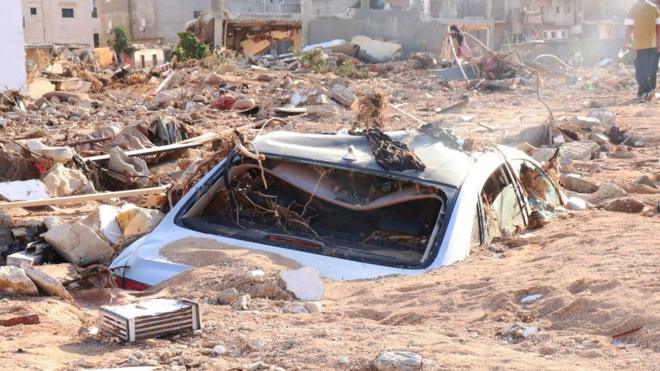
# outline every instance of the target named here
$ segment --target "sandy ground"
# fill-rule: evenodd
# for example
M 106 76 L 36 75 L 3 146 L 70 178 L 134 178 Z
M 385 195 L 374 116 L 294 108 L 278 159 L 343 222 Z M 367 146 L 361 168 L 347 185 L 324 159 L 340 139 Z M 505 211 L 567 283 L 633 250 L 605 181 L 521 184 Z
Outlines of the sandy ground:
M 132 301 L 130 293 L 105 290 L 77 294 L 83 306 L 81 310 L 54 298 L 0 298 L 0 313 L 27 307 L 40 315 L 41 325 L 7 327 L 0 330 L 0 363 L 14 369 L 71 369 L 146 365 L 164 369 L 195 368 L 221 370 L 244 367 L 258 361 L 289 370 L 321 370 L 336 369 L 369 370 L 377 353 L 387 350 L 408 350 L 424 356 L 424 369 L 553 370 L 660 370 L 660 255 L 658 251 L 660 216 L 653 210 L 660 199 L 659 193 L 629 195 L 647 205 L 646 212 L 635 215 L 593 210 L 560 213 L 543 229 L 532 231 L 508 245 L 498 244 L 480 248 L 464 261 L 417 277 L 394 277 L 353 282 L 334 282 L 327 279 L 322 313 L 292 314 L 290 309 L 297 305 L 276 280 L 279 270 L 291 268 L 291 262 L 239 250 L 220 252 L 208 249 L 210 242 L 202 240 L 187 241 L 180 250 L 171 252 L 172 258 L 199 267 L 152 296 L 159 297 L 187 297 L 201 301 L 204 329 L 201 334 L 190 334 L 125 344 L 89 331 L 95 325 L 99 303 Z M 612 182 L 624 187 L 643 175 L 652 176 L 660 171 L 660 102 L 640 103 L 631 101 L 632 89 L 605 96 L 547 81 L 544 96 L 556 115 L 589 113 L 587 101 L 596 101 L 618 114 L 617 121 L 651 142 L 644 148 L 630 150 L 628 158 L 608 158 L 577 164 L 573 171 L 597 183 Z M 534 97 L 534 89 L 529 87 L 512 92 L 473 95 L 471 104 L 461 113 L 438 115 L 425 109 L 445 105 L 450 95 L 435 88 L 408 87 L 404 82 L 389 89 L 416 92 L 401 106 L 427 120 L 444 120 L 461 135 L 486 143 L 498 143 L 504 136 L 544 122 L 547 112 Z M 217 293 L 230 286 L 253 294 L 249 311 L 235 311 L 229 306 L 212 304 Z M 267 282 L 256 286 L 242 279 L 245 271 L 258 268 L 267 272 Z M 527 306 L 520 299 L 532 294 L 542 295 L 540 299 Z M 215 357 L 211 348 L 223 344 L 228 353 Z M 639 111 L 657 110 L 657 117 L 638 117 Z M 494 128 L 494 133 L 476 125 L 480 122 Z M 538 331 L 527 337 L 520 336 L 525 329 Z M 62 210 L 65 215 L 76 217 L 74 210 Z M 393 120 L 391 127 L 403 126 Z M 467 121 L 461 115 L 475 116 Z

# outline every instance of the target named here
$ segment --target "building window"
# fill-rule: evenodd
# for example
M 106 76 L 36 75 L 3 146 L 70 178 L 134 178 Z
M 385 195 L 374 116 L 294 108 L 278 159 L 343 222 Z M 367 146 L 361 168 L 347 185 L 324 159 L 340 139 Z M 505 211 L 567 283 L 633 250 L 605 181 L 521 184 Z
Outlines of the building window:
M 560 6 L 556 6 L 556 13 L 559 14 L 560 14 L 560 8 L 561 10 Z
M 100 46 L 100 37 L 99 33 L 94 33 L 93 35 L 94 47 L 97 48 Z
M 141 64 L 142 68 L 145 68 L 146 67 L 145 60 L 145 55 L 143 54 L 140 56 L 141 60 Z
M 70 8 L 62 8 L 62 17 L 65 18 L 74 18 L 74 9 Z
M 152 66 L 157 66 L 158 64 L 158 59 L 156 54 L 152 54 Z
M 193 13 L 193 18 L 195 19 L 199 17 L 201 15 L 201 11 L 197 10 L 196 9 Z
M 31 7 L 30 10 L 30 14 L 33 15 L 37 15 L 37 8 L 33 7 Z
M 97 18 L 98 16 L 97 9 L 95 6 L 92 10 L 92 18 Z

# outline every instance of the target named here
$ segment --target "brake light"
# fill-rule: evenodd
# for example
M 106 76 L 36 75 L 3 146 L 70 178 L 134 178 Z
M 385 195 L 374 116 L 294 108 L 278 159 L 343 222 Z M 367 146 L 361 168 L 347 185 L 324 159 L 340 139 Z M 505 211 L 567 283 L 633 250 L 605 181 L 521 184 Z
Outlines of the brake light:
M 122 288 L 123 289 L 135 291 L 142 291 L 148 289 L 150 286 L 143 283 L 126 278 L 119 277 L 115 277 L 115 281 L 118 287 Z

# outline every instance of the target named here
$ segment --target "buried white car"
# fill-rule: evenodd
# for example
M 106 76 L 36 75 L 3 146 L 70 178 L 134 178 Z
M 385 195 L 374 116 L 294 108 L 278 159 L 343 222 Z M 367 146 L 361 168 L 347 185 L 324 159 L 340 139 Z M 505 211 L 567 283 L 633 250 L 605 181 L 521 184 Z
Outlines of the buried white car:
M 342 134 L 303 134 L 279 131 L 260 136 L 252 144 L 254 151 L 266 157 L 261 163 L 233 152 L 215 167 L 184 196 L 155 229 L 126 248 L 110 265 L 124 288 L 139 289 L 158 284 L 192 267 L 171 261 L 161 254 L 161 247 L 176 245 L 176 241 L 195 237 L 210 240 L 209 248 L 237 248 L 277 254 L 301 265 L 314 267 L 325 277 L 342 280 L 364 279 L 388 275 L 414 275 L 462 260 L 469 255 L 472 246 L 489 243 L 503 233 L 514 233 L 526 227 L 534 210 L 547 211 L 563 204 L 564 198 L 556 185 L 533 159 L 518 150 L 508 147 L 498 147 L 489 152 L 472 154 L 447 148 L 436 137 L 418 132 L 401 131 L 386 133 L 394 140 L 405 143 L 424 165 L 424 170 L 388 171 L 378 165 L 365 136 Z

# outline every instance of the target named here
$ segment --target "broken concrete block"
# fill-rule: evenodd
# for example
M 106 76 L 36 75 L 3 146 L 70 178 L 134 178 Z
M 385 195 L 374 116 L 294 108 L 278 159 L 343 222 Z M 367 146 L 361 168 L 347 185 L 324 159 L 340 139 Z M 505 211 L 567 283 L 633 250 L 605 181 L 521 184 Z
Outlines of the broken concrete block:
M 609 202 L 604 205 L 604 209 L 607 211 L 613 212 L 630 213 L 634 214 L 642 212 L 646 206 L 642 202 L 632 199 L 617 199 Z
M 298 269 L 289 271 L 284 271 L 280 272 L 280 278 L 286 283 L 286 289 L 294 294 L 298 299 L 308 301 L 318 301 L 322 300 L 324 292 L 324 285 L 319 273 L 315 268 L 309 267 L 303 267 Z
M 597 118 L 602 126 L 606 128 L 609 128 L 616 125 L 616 114 L 612 112 L 605 109 L 596 109 L 589 114 L 589 117 Z
M 216 302 L 221 305 L 230 305 L 235 302 L 238 298 L 239 296 L 239 292 L 234 288 L 228 288 L 219 293 L 217 297 L 216 298 Z
M 35 78 L 29 83 L 28 88 L 28 94 L 33 100 L 37 100 L 41 98 L 45 93 L 51 92 L 55 90 L 55 85 L 48 80 L 43 78 Z
M 0 293 L 19 295 L 38 295 L 39 293 L 37 287 L 32 280 L 28 277 L 23 269 L 15 266 L 2 266 L 0 269 Z
M 609 139 L 606 135 L 599 133 L 595 133 L 595 132 L 590 134 L 589 139 L 600 145 L 602 145 L 608 143 L 609 143 Z
M 132 177 L 148 177 L 150 173 L 147 165 L 145 161 L 136 157 L 130 157 L 123 152 L 120 148 L 114 147 L 109 154 L 110 159 L 108 165 L 109 170 Z
M 29 267 L 24 267 L 25 274 L 31 279 L 41 292 L 51 296 L 56 296 L 76 306 L 79 307 L 77 302 L 60 282 L 38 269 Z
M 118 244 L 123 234 L 121 229 L 116 219 L 120 212 L 117 208 L 109 205 L 101 205 L 84 219 L 83 219 L 81 223 L 86 225 L 96 232 L 100 237 L 114 245 Z
M 124 235 L 134 235 L 147 233 L 154 229 L 162 219 L 164 215 L 160 212 L 161 211 L 136 207 L 132 207 L 124 211 L 122 211 L 117 215 L 116 219 Z
M 329 94 L 331 99 L 346 107 L 351 107 L 356 98 L 355 94 L 352 89 L 348 88 L 341 84 L 334 84 L 331 88 Z
M 569 210 L 581 210 L 585 209 L 587 206 L 587 202 L 577 197 L 571 197 L 567 199 L 567 203 L 566 205 Z
M 422 365 L 423 357 L 415 353 L 407 351 L 393 351 L 391 352 L 381 352 L 374 362 L 374 368 L 379 371 L 411 371 L 422 370 Z
M 64 224 L 63 223 L 59 218 L 52 216 L 48 216 L 43 220 L 44 226 L 48 229 L 50 229 L 58 225 Z
M 74 169 L 70 169 L 61 164 L 55 164 L 42 179 L 48 190 L 52 196 L 60 197 L 83 193 L 91 193 L 95 192 L 93 184 L 78 170 Z
M 20 325 L 30 325 L 39 324 L 40 322 L 39 316 L 37 314 L 24 310 L 20 310 L 15 312 L 4 313 L 0 315 L 0 326 L 6 327 L 10 327 Z
M 575 125 L 581 129 L 591 130 L 592 127 L 601 125 L 601 121 L 597 118 L 595 117 L 579 116 L 574 116 L 570 118 L 569 117 L 569 122 L 574 125 Z
M 75 223 L 73 224 L 64 224 L 55 226 L 42 235 L 47 242 L 52 245 L 57 252 L 67 261 L 73 264 L 83 266 L 98 262 L 103 263 L 109 262 L 114 253 L 114 249 L 106 242 L 102 239 L 89 227 L 81 223 Z
M 351 45 L 357 45 L 360 47 L 360 51 L 365 53 L 368 58 L 375 62 L 387 62 L 392 60 L 401 53 L 402 48 L 401 44 L 390 42 L 372 39 L 366 36 L 355 36 L 351 41 Z
M 566 175 L 561 175 L 560 179 L 560 183 L 568 190 L 580 193 L 588 194 L 593 193 L 597 191 L 599 187 L 593 183 L 579 177 L 579 176 L 571 174 Z
M 563 165 L 565 161 L 581 161 L 590 160 L 593 155 L 597 153 L 600 147 L 598 144 L 592 141 L 584 141 L 580 142 L 571 142 L 561 145 L 560 150 L 560 161 Z
M 26 145 L 30 151 L 42 156 L 50 159 L 58 163 L 66 163 L 72 160 L 75 152 L 72 148 L 68 147 L 55 147 L 47 146 L 37 139 L 26 141 Z
M 21 251 L 7 256 L 6 261 L 6 265 L 11 266 L 15 266 L 19 267 L 28 266 L 41 265 L 44 261 L 44 257 L 40 254 L 36 254 L 25 251 Z
M 624 196 L 628 193 L 614 183 L 606 183 L 601 185 L 597 191 L 591 195 L 591 196 L 588 200 L 593 204 L 599 204 L 607 200 Z
M 41 200 L 50 198 L 48 190 L 45 184 L 39 180 L 29 180 L 25 181 L 17 181 L 0 183 L 0 198 L 9 201 Z

